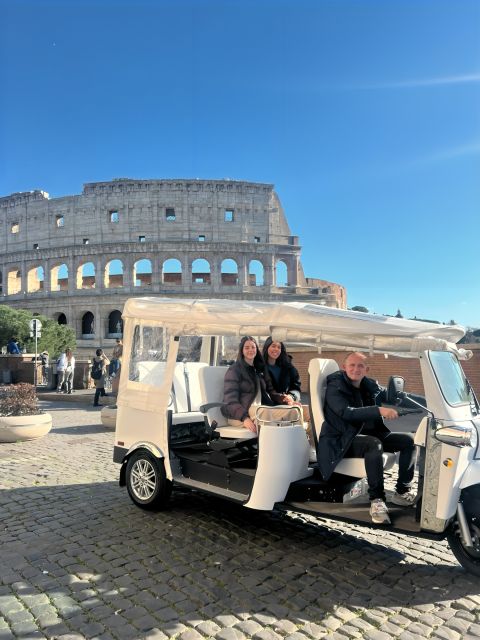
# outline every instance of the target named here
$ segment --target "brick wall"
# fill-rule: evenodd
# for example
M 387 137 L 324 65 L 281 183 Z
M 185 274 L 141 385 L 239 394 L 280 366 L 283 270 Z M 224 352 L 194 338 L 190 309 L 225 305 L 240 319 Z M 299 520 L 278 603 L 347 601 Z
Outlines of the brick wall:
M 379 381 L 380 385 L 386 385 L 391 375 L 398 375 L 404 377 L 406 382 L 406 391 L 423 395 L 424 393 L 419 361 L 415 358 L 401 358 L 392 356 L 386 357 L 376 354 L 369 358 L 369 376 Z M 335 359 L 340 366 L 346 356 L 346 352 L 324 351 L 319 355 L 314 351 L 297 351 L 291 349 L 289 353 L 293 356 L 293 362 L 299 372 L 302 383 L 302 391 L 307 391 L 308 381 L 308 366 L 310 359 L 317 357 Z M 472 344 L 464 347 L 473 351 L 473 356 L 470 360 L 460 362 L 478 398 L 480 398 L 480 344 Z

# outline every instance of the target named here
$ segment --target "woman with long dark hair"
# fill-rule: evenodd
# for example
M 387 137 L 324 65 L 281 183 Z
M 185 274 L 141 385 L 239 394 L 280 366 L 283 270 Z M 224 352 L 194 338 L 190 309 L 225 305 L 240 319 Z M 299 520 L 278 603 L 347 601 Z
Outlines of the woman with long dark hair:
M 283 342 L 276 341 L 269 337 L 265 342 L 263 349 L 263 357 L 266 367 L 264 376 L 269 378 L 274 389 L 282 398 L 282 403 L 291 405 L 295 403 L 299 403 L 301 398 L 301 384 L 299 374 L 297 370 L 293 365 Z
M 222 412 L 229 420 L 229 424 L 243 427 L 253 432 L 257 433 L 257 427 L 255 423 L 255 408 L 260 404 L 271 406 L 283 403 L 279 394 L 275 392 L 270 380 L 264 376 L 265 365 L 256 341 L 252 336 L 244 336 L 240 342 L 236 361 L 231 365 L 226 373 L 224 381 L 224 395 Z

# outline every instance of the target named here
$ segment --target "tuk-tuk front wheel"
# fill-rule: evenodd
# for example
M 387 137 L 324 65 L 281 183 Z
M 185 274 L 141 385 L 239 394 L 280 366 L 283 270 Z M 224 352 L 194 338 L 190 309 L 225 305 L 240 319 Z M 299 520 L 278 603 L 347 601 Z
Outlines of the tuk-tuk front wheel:
M 171 494 L 172 483 L 167 479 L 163 460 L 157 458 L 147 450 L 139 450 L 134 452 L 127 462 L 126 471 L 126 484 L 129 495 L 133 502 L 138 506 L 144 509 L 152 510 L 166 508 Z
M 472 540 L 474 546 L 470 547 L 465 546 L 464 542 L 461 535 L 458 522 L 455 521 L 451 526 L 447 538 L 450 547 L 454 555 L 458 561 L 466 571 L 480 577 L 480 517 L 472 517 L 467 515 L 467 519 Z

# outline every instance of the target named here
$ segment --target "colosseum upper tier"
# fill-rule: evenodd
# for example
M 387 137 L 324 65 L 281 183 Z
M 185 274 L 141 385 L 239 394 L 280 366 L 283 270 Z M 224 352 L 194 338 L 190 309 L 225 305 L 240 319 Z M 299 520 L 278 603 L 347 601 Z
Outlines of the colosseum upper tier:
M 345 309 L 346 295 L 343 286 L 314 278 L 305 278 L 300 260 L 301 250 L 298 236 L 292 235 L 280 201 L 271 184 L 226 180 L 147 180 L 118 179 L 111 181 L 85 184 L 81 194 L 55 198 L 40 190 L 18 193 L 0 198 L 2 244 L 4 250 L 0 259 L 0 288 L 3 303 L 46 315 L 75 328 L 78 349 L 109 345 L 122 333 L 121 310 L 126 299 L 133 296 L 148 295 L 266 300 L 307 301 Z

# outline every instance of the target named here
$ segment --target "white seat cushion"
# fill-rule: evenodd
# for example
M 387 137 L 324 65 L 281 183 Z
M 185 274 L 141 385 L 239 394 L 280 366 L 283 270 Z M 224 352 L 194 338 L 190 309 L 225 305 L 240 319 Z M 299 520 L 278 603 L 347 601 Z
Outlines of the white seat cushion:
M 223 402 L 224 386 L 224 378 L 228 367 L 213 366 L 202 368 L 198 373 L 200 391 L 202 399 L 202 406 L 208 405 L 213 403 L 218 405 Z M 257 435 L 242 427 L 229 425 L 228 420 L 221 412 L 220 405 L 207 409 L 206 414 L 209 424 L 216 423 L 215 430 L 219 433 L 222 438 L 249 439 Z

